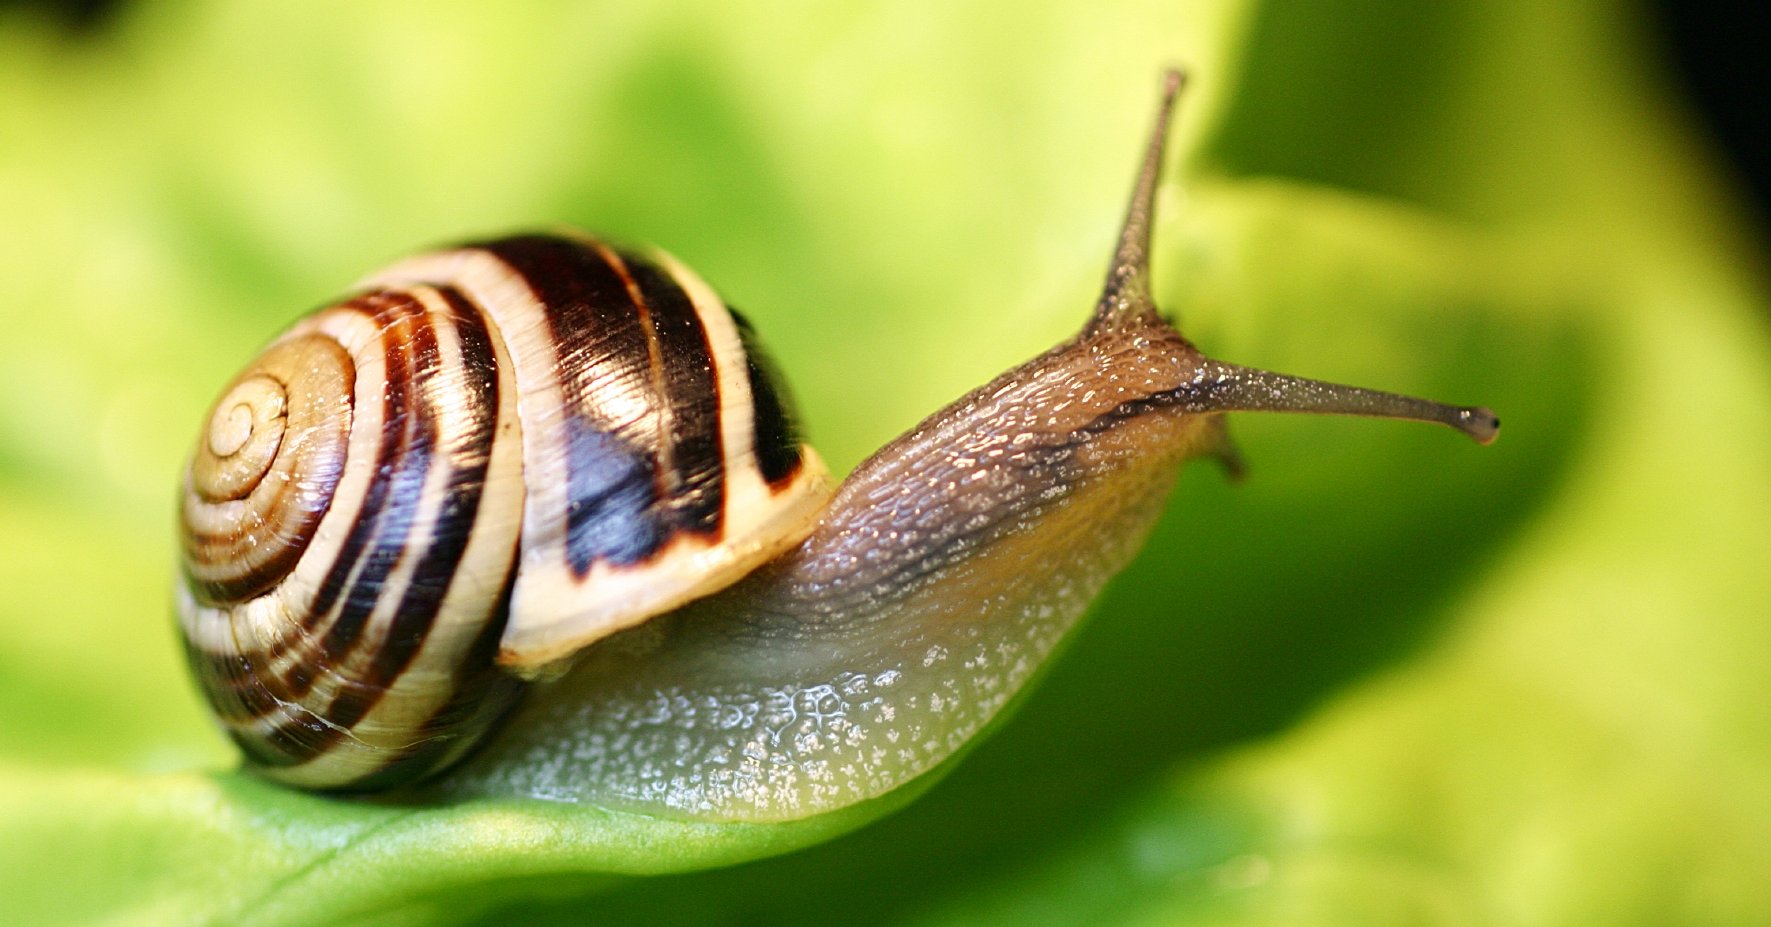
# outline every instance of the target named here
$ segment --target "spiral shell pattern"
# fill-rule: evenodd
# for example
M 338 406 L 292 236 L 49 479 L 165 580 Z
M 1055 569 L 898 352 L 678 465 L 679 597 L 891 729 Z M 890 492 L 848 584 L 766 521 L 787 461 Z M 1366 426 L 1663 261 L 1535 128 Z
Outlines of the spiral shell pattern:
M 297 322 L 224 389 L 198 436 L 183 487 L 183 574 L 178 603 L 189 658 L 218 718 L 255 769 L 281 781 L 312 788 L 373 789 L 409 781 L 450 764 L 475 744 L 522 691 L 521 679 L 603 637 L 728 584 L 809 533 L 830 492 L 829 479 L 812 449 L 799 444 L 785 401 L 746 325 L 688 271 L 666 256 L 648 262 L 589 239 L 526 235 L 414 258 L 370 279 L 359 294 Z

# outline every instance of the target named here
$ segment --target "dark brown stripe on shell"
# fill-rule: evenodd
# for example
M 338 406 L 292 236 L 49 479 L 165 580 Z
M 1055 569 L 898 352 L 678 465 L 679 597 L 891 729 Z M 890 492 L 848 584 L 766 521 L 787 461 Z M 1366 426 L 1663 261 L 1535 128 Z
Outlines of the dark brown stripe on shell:
M 545 313 L 554 344 L 565 407 L 562 418 L 568 500 L 565 550 L 570 569 L 581 579 L 599 561 L 625 566 L 647 560 L 668 539 L 661 465 L 656 453 L 668 428 L 668 409 L 654 372 L 654 341 L 624 271 L 586 243 L 553 236 L 529 235 L 476 245 L 505 262 L 526 284 Z M 642 412 L 617 416 L 612 410 L 636 408 Z
M 384 325 L 383 345 L 388 349 L 384 407 L 383 438 L 378 448 L 373 477 L 365 491 L 363 502 L 331 568 L 322 581 L 302 625 L 309 630 L 316 629 L 345 593 L 351 576 L 369 543 L 376 535 L 378 525 L 385 512 L 390 486 L 389 476 L 402 450 L 403 433 L 390 436 L 387 430 L 401 424 L 400 410 L 406 406 L 403 352 L 386 338 Z M 397 295 L 386 291 L 377 291 L 352 300 L 352 305 L 380 319 L 383 302 Z M 407 311 L 422 308 L 407 295 L 394 303 Z
M 355 645 L 375 607 L 382 601 L 386 578 L 410 549 L 409 537 L 424 485 L 431 471 L 438 436 L 435 412 L 426 391 L 427 381 L 435 377 L 441 361 L 435 332 L 422 304 L 407 293 L 385 292 L 372 297 L 386 360 L 385 419 L 370 491 L 353 532 L 353 541 L 359 526 L 367 527 L 355 549 L 366 549 L 335 617 L 327 627 L 318 657 L 328 665 L 342 660 Z M 317 601 L 308 618 L 308 627 L 318 627 L 331 603 Z M 341 555 L 339 566 L 350 567 Z
M 656 372 L 661 384 L 667 416 L 668 453 L 663 462 L 671 528 L 716 538 L 722 528 L 726 478 L 721 424 L 719 383 L 708 335 L 692 300 L 670 275 L 645 260 L 620 253 L 648 320 L 656 347 Z
M 268 688 L 264 682 L 275 679 L 259 655 L 211 653 L 186 640 L 187 656 L 225 732 L 242 752 L 249 765 L 274 768 L 289 767 L 308 761 L 325 750 L 332 741 L 319 734 L 326 726 L 309 716 L 309 723 L 287 722 L 272 730 L 268 736 L 253 729 L 252 722 L 269 715 L 286 703 Z
M 422 552 L 403 593 L 386 636 L 372 656 L 358 686 L 347 687 L 326 711 L 327 718 L 347 727 L 355 725 L 397 681 L 425 643 L 473 532 L 486 479 L 497 422 L 499 397 L 497 363 L 490 337 L 479 313 L 458 291 L 447 287 L 438 291 L 450 306 L 461 355 L 459 393 L 451 393 L 465 426 L 438 455 L 455 463 L 446 480 L 436 518 L 424 541 Z M 419 372 L 419 392 L 428 394 L 432 387 L 430 373 Z M 496 621 L 502 633 L 503 615 Z
M 310 761 L 328 752 L 343 736 L 342 730 L 326 722 L 298 703 L 289 703 L 289 708 L 299 714 L 263 733 L 231 727 L 228 732 L 251 764 L 273 768 L 296 766 Z
M 222 713 L 223 697 L 212 700 L 226 732 L 251 765 L 274 768 L 295 766 L 311 760 L 326 751 L 336 740 L 336 733 L 296 703 L 286 703 L 309 719 L 305 723 L 293 720 L 281 724 L 266 733 L 253 729 L 252 722 L 271 714 L 286 704 L 275 697 L 263 683 L 267 669 L 260 665 L 251 671 L 251 677 L 230 688 L 211 690 L 217 692 L 226 691 L 233 696 L 232 710 Z
M 469 670 L 458 682 L 449 698 L 417 731 L 414 742 L 384 766 L 341 787 L 346 790 L 375 791 L 410 782 L 416 773 L 433 774 L 462 759 L 472 746 L 484 742 L 484 738 L 463 744 L 461 732 L 491 730 L 498 718 L 514 708 L 527 687 L 515 677 L 496 668 L 494 660 L 509 614 L 510 599 L 515 579 L 515 550 L 494 615 L 483 627 L 462 664 Z
M 200 684 L 209 695 L 217 717 L 228 725 L 260 717 L 277 708 L 277 699 L 263 683 L 265 669 L 258 655 L 210 652 L 199 647 L 186 638 L 187 657 Z
M 752 399 L 753 421 L 753 446 L 758 468 L 767 484 L 778 490 L 786 486 L 802 467 L 801 437 L 789 395 L 780 385 L 784 382 L 770 355 L 764 350 L 753 327 L 737 310 L 728 307 L 743 344 Z

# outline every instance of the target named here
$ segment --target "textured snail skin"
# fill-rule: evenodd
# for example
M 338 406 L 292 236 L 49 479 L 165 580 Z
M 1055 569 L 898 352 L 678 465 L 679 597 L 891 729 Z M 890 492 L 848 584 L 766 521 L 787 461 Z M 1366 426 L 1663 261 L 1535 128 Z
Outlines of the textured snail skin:
M 353 790 L 409 786 L 484 748 L 423 786 L 431 796 L 524 796 L 709 820 L 766 821 L 799 818 L 877 797 L 931 770 L 971 741 L 1023 688 L 1103 586 L 1141 547 L 1184 460 L 1206 454 L 1237 470 L 1223 415 L 1238 409 L 1368 415 L 1442 422 L 1486 444 L 1499 426 L 1492 413 L 1236 366 L 1204 357 L 1157 311 L 1148 286 L 1149 231 L 1165 131 L 1180 75 L 1171 73 L 1103 294 L 1081 333 L 945 407 L 865 461 L 830 498 L 817 455 L 797 443 L 783 396 L 746 325 L 685 267 L 623 255 L 590 238 L 526 236 L 418 257 L 370 278 L 361 294 L 298 322 L 225 391 L 200 438 L 185 485 L 185 568 L 179 608 L 193 668 L 218 717 L 257 772 L 296 786 Z
M 1066 345 L 975 391 L 874 455 L 849 477 L 814 534 L 792 552 L 734 587 L 595 647 L 567 677 L 535 695 L 490 746 L 438 786 L 454 795 L 520 795 L 635 809 L 664 815 L 753 820 L 791 819 L 878 796 L 930 769 L 964 745 L 1020 690 L 1110 577 L 1136 553 L 1160 510 L 1183 458 L 1220 447 L 1221 416 L 1190 413 L 1185 404 L 1202 358 L 1169 327 L 1143 324 Z

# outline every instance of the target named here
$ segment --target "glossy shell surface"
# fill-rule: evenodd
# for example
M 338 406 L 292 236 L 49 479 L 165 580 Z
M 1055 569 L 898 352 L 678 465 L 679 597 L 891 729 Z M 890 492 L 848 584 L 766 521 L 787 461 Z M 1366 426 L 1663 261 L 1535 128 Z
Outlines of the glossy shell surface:
M 318 788 L 381 788 L 439 769 L 466 751 L 521 690 L 520 677 L 564 660 L 594 641 L 730 584 L 806 536 L 830 496 L 830 479 L 814 451 L 800 443 L 783 393 L 747 324 L 691 272 L 666 255 L 635 256 L 589 238 L 534 234 L 414 257 L 366 280 L 356 295 L 304 318 L 266 348 L 223 392 L 201 430 L 183 488 L 183 574 L 177 605 L 199 684 L 251 765 L 282 781 Z

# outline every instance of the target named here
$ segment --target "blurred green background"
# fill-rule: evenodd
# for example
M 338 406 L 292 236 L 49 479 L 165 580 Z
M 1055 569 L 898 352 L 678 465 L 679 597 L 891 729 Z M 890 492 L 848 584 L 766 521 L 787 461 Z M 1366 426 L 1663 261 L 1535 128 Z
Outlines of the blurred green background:
M 1761 253 L 1659 71 L 1640 11 L 1626 3 L 1528 0 L 864 4 L 309 4 L 172 0 L 126 6 L 100 28 L 72 33 L 27 7 L 0 8 L 0 923 L 608 923 L 1771 924 L 1771 605 L 1771 349 Z M 1163 63 L 1191 68 L 1157 232 L 1158 296 L 1206 351 L 1237 362 L 1496 407 L 1507 424 L 1500 443 L 1480 450 L 1438 430 L 1367 422 L 1245 417 L 1234 423 L 1253 473 L 1236 488 L 1205 467 L 1187 471 L 1156 537 L 1013 719 L 930 790 L 787 826 L 717 828 L 520 801 L 422 809 L 300 796 L 241 778 L 184 680 L 168 609 L 175 472 L 210 395 L 269 334 L 397 255 L 466 236 L 563 222 L 670 248 L 755 320 L 792 382 L 812 437 L 839 471 L 952 397 L 1071 332 L 1099 284 Z

